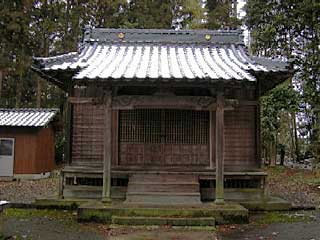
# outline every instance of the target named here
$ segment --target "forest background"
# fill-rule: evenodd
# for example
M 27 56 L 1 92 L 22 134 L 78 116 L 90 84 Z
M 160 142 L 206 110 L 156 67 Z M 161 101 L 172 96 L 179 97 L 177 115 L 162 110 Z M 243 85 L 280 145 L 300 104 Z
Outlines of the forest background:
M 263 157 L 267 163 L 275 164 L 277 155 L 282 159 L 290 159 L 297 162 L 312 158 L 315 163 L 320 163 L 320 3 L 316 0 L 248 0 L 243 10 L 247 15 L 241 21 L 238 17 L 239 11 L 236 1 L 226 0 L 105 0 L 0 0 L 0 108 L 59 108 L 63 118 L 67 95 L 56 87 L 42 79 L 31 70 L 32 57 L 37 56 L 46 57 L 77 50 L 82 38 L 84 26 L 115 28 L 203 29 L 234 29 L 245 26 L 250 32 L 249 51 L 254 54 L 269 57 L 282 57 L 290 60 L 294 72 L 293 77 L 271 91 L 261 99 L 261 130 Z M 57 161 L 62 159 L 63 146 L 64 140 L 63 133 L 58 133 L 56 147 Z

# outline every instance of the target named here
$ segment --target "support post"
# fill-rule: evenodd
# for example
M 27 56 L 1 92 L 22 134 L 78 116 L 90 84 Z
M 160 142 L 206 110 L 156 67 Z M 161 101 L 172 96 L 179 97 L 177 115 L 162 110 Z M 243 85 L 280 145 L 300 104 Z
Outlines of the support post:
M 70 165 L 72 161 L 71 150 L 72 152 L 72 146 L 71 141 L 72 143 L 72 138 L 73 114 L 72 115 L 73 108 L 72 110 L 73 104 L 69 101 L 69 97 L 73 96 L 73 87 L 70 81 L 67 85 L 67 89 L 66 98 L 64 105 L 64 127 L 65 125 L 64 132 L 65 139 L 64 154 L 64 159 L 67 164 Z
M 209 145 L 210 152 L 209 156 L 210 158 L 210 169 L 214 169 L 215 165 L 215 119 L 214 114 L 215 112 L 211 109 L 210 110 L 209 112 L 210 116 L 209 123 L 209 128 L 210 136 L 209 134 L 210 146 Z
M 112 120 L 111 99 L 111 93 L 108 93 L 106 97 L 105 106 L 105 121 L 104 142 L 104 148 L 103 169 L 103 182 L 102 201 L 105 202 L 110 202 L 111 200 L 111 165 L 112 143 L 112 129 L 111 124 Z
M 64 154 L 66 163 L 69 165 L 71 164 L 71 137 L 72 139 L 71 132 L 71 128 L 72 122 L 71 124 L 72 118 L 72 106 L 67 97 L 65 105 L 65 130 L 64 128 L 65 139 Z
M 215 204 L 224 204 L 224 96 L 220 93 L 218 93 L 217 97 L 216 118 L 216 147 L 215 151 L 216 157 L 216 195 Z

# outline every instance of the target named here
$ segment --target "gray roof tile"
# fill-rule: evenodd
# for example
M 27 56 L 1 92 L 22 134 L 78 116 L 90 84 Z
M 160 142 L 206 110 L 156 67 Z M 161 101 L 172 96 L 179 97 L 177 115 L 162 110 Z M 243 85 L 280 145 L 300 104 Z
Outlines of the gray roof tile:
M 202 79 L 212 81 L 219 79 L 230 79 L 256 81 L 252 72 L 274 72 L 287 71 L 288 63 L 284 61 L 249 56 L 243 43 L 241 31 L 217 31 L 199 30 L 187 31 L 126 29 L 93 29 L 86 31 L 81 51 L 50 58 L 38 58 L 34 60 L 40 64 L 40 70 L 45 72 L 67 70 L 76 70 L 73 80 L 94 79 L 99 79 L 116 81 L 120 80 L 141 79 L 168 81 L 170 80 L 177 81 L 184 79 L 191 81 Z
M 55 116 L 58 112 L 58 109 L 0 109 L 0 126 L 4 126 L 29 127 L 42 127 L 47 125 Z

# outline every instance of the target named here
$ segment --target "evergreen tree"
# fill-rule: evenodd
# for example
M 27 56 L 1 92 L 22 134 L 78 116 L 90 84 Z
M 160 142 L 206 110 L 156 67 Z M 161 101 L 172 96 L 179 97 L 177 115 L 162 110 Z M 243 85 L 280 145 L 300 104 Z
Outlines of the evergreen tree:
M 150 28 L 169 29 L 174 28 L 179 29 L 184 28 L 195 28 L 200 26 L 200 21 L 204 16 L 204 10 L 201 6 L 199 0 L 151 0 L 131 0 L 129 4 L 128 15 L 128 24 L 127 26 L 135 28 Z
M 320 161 L 319 127 L 320 123 L 320 113 L 319 109 L 320 103 L 320 50 L 319 46 L 320 40 L 320 2 L 313 0 L 304 0 L 298 1 L 294 0 L 280 1 L 276 1 L 270 0 L 266 1 L 258 0 L 248 0 L 246 7 L 247 16 L 246 19 L 246 24 L 252 32 L 253 41 L 252 48 L 255 53 L 267 56 L 273 56 L 282 55 L 293 60 L 293 63 L 297 72 L 294 79 L 295 86 L 299 89 L 302 101 L 300 108 L 303 112 L 303 121 L 306 122 L 307 130 L 306 136 L 309 138 L 314 155 Z
M 21 1 L 17 0 L 13 1 L 0 1 L 0 27 L 1 41 L 0 45 L 1 47 L 1 58 L 0 69 L 7 69 L 11 76 L 5 80 L 12 80 L 5 85 L 14 85 L 15 90 L 15 107 L 21 107 L 24 91 L 24 78 L 30 64 L 31 48 L 31 44 L 28 24 L 30 19 L 29 10 L 32 5 L 29 1 Z
M 234 6 L 232 4 L 233 1 L 229 0 L 208 0 L 207 3 L 208 14 L 207 23 L 207 28 L 212 29 L 235 29 L 241 25 L 241 21 L 237 18 L 236 13 L 236 9 L 233 9 Z

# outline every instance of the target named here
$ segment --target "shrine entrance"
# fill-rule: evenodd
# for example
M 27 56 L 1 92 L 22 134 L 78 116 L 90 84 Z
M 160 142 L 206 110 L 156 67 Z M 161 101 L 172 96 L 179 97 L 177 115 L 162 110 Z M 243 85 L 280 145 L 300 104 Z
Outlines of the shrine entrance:
M 134 110 L 123 110 L 119 111 L 119 165 L 128 166 L 161 166 L 165 167 L 176 166 L 209 166 L 209 111 L 203 111 L 184 110 L 168 109 L 136 109 Z

